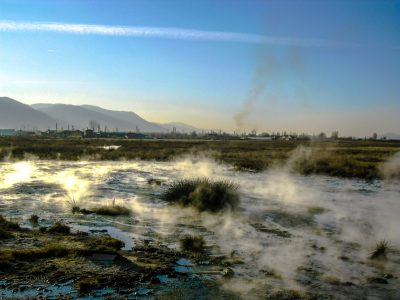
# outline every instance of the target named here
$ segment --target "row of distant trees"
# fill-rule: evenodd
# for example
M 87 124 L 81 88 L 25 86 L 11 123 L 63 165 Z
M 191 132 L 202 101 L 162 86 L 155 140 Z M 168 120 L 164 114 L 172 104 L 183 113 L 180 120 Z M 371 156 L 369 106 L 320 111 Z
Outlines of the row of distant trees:
M 295 136 L 295 137 L 308 136 L 308 135 L 304 133 L 300 134 L 294 133 L 288 133 L 285 131 L 281 132 L 264 133 L 258 134 L 258 136 Z M 100 132 L 101 130 L 101 126 L 99 122 L 95 120 L 90 120 L 89 123 L 89 129 Z M 330 138 L 331 139 L 339 139 L 339 131 L 336 130 L 331 133 Z M 328 137 L 324 132 L 320 132 L 317 136 L 317 138 L 322 139 L 327 139 Z M 244 135 L 254 136 L 257 136 L 257 134 L 258 133 L 254 130 L 249 133 Z M 370 138 L 374 140 L 378 139 L 378 135 L 375 131 Z M 107 126 L 104 126 L 104 131 L 107 131 Z M 218 134 L 222 134 L 221 130 Z M 176 133 L 176 130 L 174 130 L 173 133 Z M 234 135 L 238 134 L 235 131 Z M 135 129 L 138 131 L 138 128 Z
M 330 138 L 333 139 L 338 139 L 339 137 L 339 132 L 337 131 L 333 131 L 331 134 Z M 378 134 L 375 132 L 374 132 L 371 137 L 371 139 L 375 140 L 378 139 Z M 317 136 L 322 139 L 323 139 L 327 138 L 324 132 L 322 132 Z

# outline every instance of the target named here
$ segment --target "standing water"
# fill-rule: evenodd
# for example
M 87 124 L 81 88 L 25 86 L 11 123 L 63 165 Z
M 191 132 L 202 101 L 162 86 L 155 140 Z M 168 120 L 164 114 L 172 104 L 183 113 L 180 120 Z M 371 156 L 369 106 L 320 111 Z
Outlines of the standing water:
M 34 214 L 39 215 L 39 225 L 46 227 L 60 221 L 70 226 L 74 232 L 84 232 L 94 235 L 109 235 L 124 242 L 124 251 L 135 251 L 135 246 L 144 244 L 161 245 L 177 251 L 180 237 L 188 235 L 203 236 L 212 258 L 225 257 L 225 262 L 217 267 L 208 261 L 193 263 L 185 257 L 177 260 L 175 269 L 190 271 L 189 277 L 179 277 L 170 281 L 165 275 L 159 274 L 161 286 L 154 289 L 143 288 L 147 293 L 135 296 L 151 297 L 166 290 L 165 286 L 184 284 L 191 280 L 217 281 L 221 291 L 237 297 L 246 299 L 267 297 L 285 291 L 298 291 L 299 295 L 329 295 L 337 299 L 386 298 L 399 299 L 400 254 L 396 251 L 400 245 L 400 218 L 400 187 L 396 184 L 379 181 L 370 182 L 321 176 L 298 176 L 277 169 L 262 173 L 239 172 L 228 166 L 219 164 L 207 159 L 184 159 L 171 162 L 74 162 L 42 161 L 5 162 L 0 164 L 0 215 L 31 228 L 29 217 Z M 180 179 L 196 177 L 229 180 L 238 185 L 241 199 L 239 211 L 214 214 L 197 212 L 191 209 L 172 206 L 162 200 L 161 195 L 170 184 Z M 112 204 L 125 206 L 131 209 L 132 215 L 115 217 L 92 214 L 71 214 L 72 205 L 90 210 L 99 206 Z M 384 260 L 370 260 L 371 253 L 379 241 L 387 241 L 392 250 Z M 0 286 L 0 295 L 12 297 L 12 291 Z M 231 276 L 223 277 L 224 269 L 229 266 Z

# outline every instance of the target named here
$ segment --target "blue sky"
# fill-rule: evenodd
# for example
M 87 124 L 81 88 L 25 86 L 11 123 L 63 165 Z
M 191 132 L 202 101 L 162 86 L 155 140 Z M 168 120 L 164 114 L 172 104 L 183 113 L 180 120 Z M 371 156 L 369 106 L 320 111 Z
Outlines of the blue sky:
M 11 97 L 25 103 L 50 102 L 99 105 L 111 109 L 132 110 L 149 120 L 159 122 L 180 121 L 204 128 L 220 128 L 225 130 L 292 131 L 314 133 L 337 130 L 343 135 L 369 135 L 373 132 L 400 132 L 400 1 L 231 1 L 172 1 L 71 1 L 0 0 L 0 95 Z M 56 23 L 57 28 L 48 23 Z M 161 28 L 162 34 L 156 33 Z

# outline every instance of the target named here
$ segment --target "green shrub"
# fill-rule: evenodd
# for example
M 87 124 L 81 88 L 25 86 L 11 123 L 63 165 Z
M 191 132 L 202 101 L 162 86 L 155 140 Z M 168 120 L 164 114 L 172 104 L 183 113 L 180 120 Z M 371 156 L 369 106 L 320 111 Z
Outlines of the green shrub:
M 208 179 L 198 178 L 200 179 L 189 179 L 181 180 L 171 185 L 163 194 L 163 199 L 168 202 L 178 204 L 184 206 L 191 206 L 195 208 L 199 211 L 205 211 L 216 212 L 229 209 L 234 210 L 238 208 L 240 200 L 236 185 L 227 181 L 212 181 Z

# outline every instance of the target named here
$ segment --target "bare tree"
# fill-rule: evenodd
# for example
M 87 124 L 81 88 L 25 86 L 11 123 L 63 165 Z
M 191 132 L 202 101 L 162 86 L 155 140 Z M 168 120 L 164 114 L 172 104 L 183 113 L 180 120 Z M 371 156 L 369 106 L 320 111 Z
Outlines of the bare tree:
M 337 131 L 333 131 L 331 135 L 331 139 L 338 139 L 339 137 L 339 132 Z

